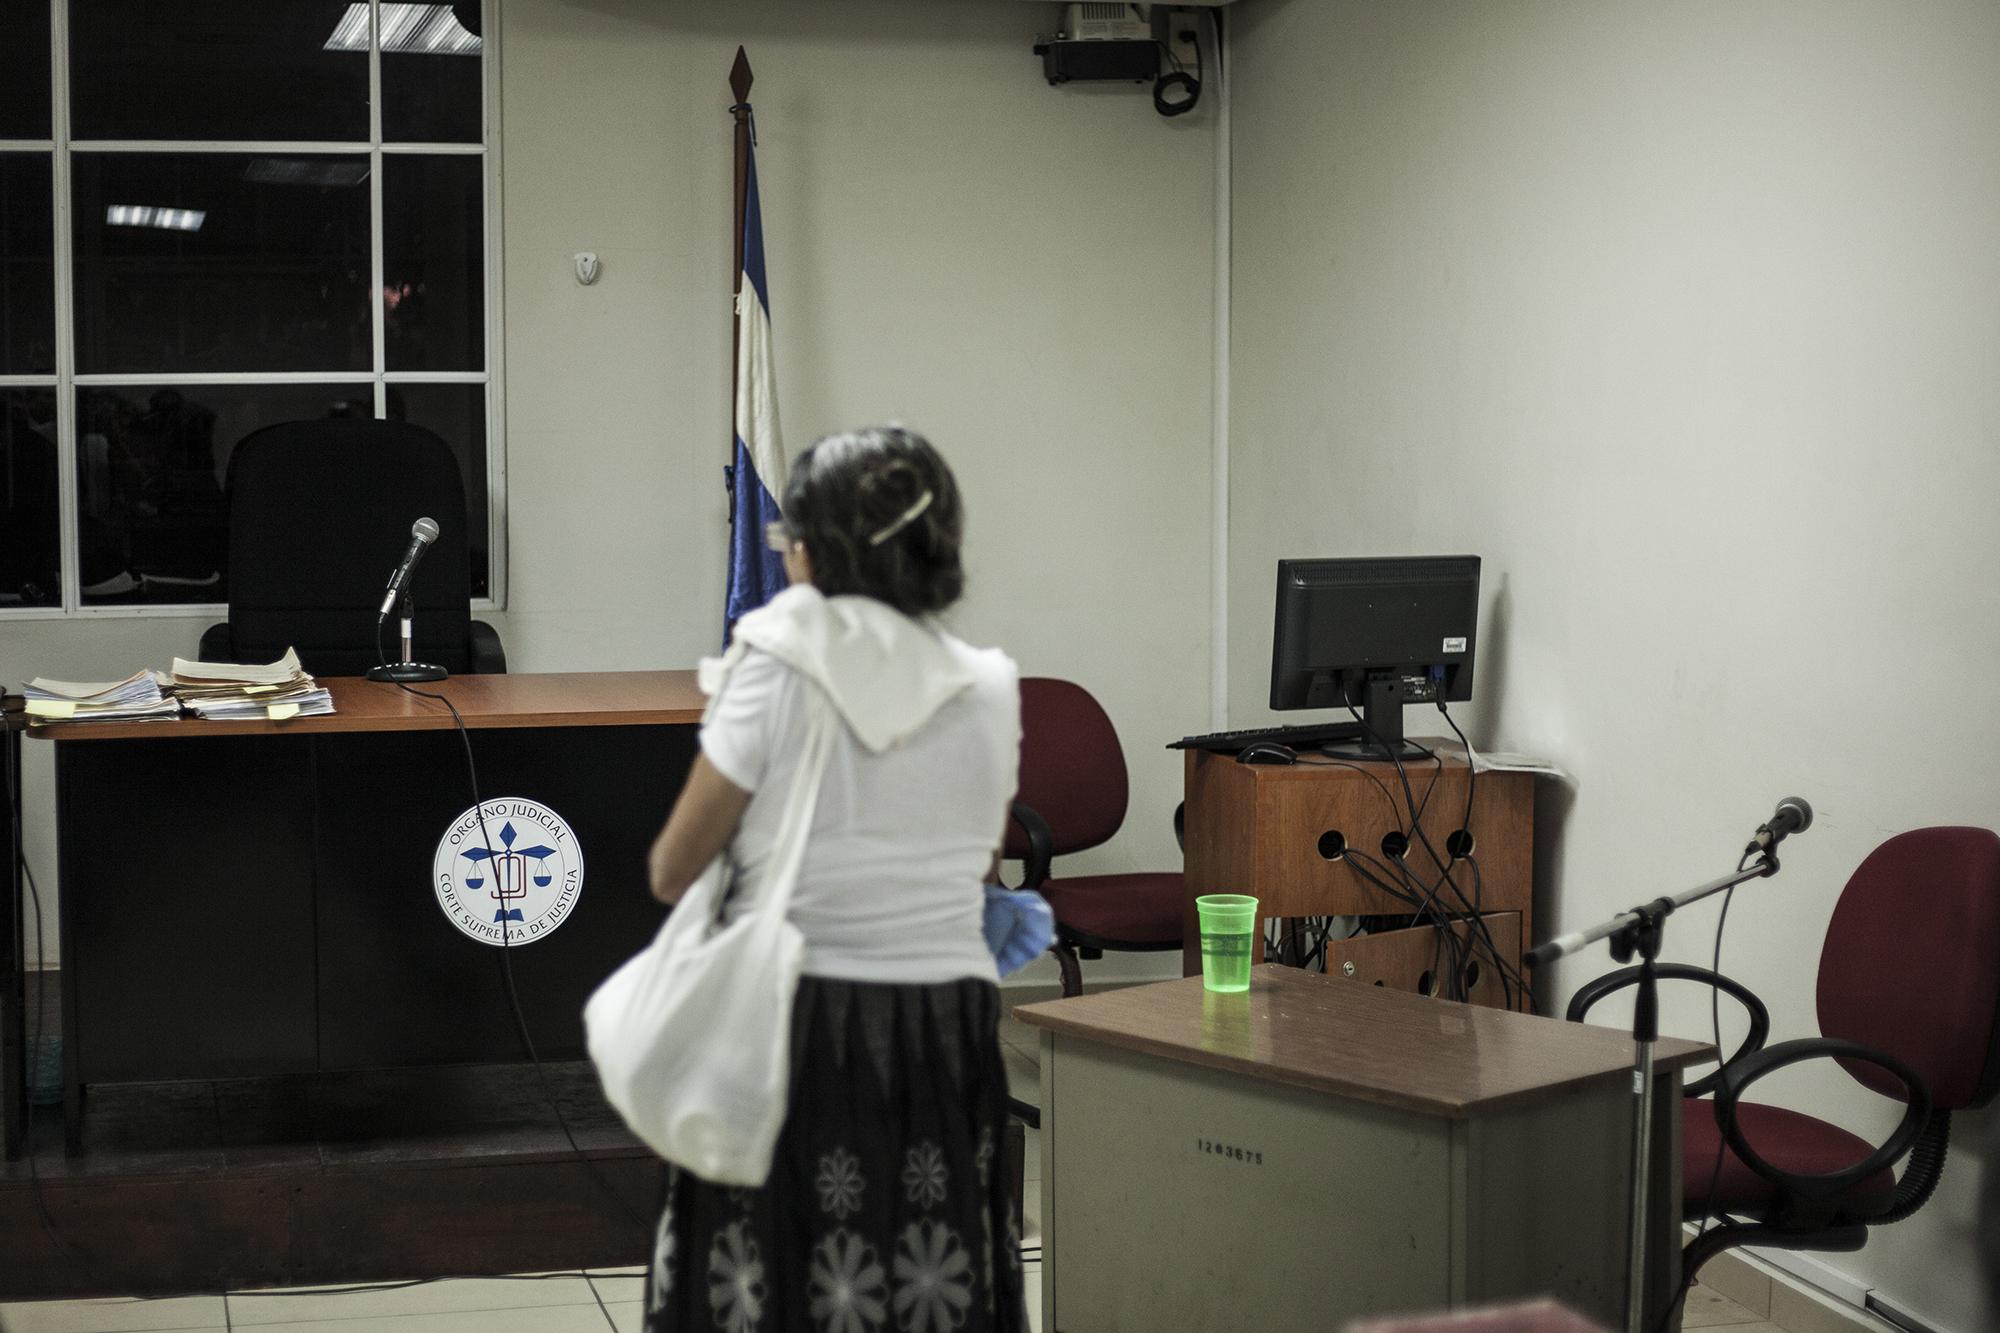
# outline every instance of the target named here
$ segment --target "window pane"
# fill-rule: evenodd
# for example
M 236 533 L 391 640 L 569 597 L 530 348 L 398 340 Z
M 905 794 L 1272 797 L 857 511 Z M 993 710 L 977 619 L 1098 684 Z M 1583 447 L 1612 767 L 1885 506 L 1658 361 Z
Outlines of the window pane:
M 389 3 L 382 4 L 382 62 L 383 134 L 385 141 L 409 143 L 480 142 L 482 125 L 481 32 L 479 0 L 453 4 Z
M 331 385 L 268 384 L 215 386 L 85 387 L 78 390 L 78 486 L 84 604 L 165 603 L 221 604 L 227 601 L 225 574 L 227 543 L 223 488 L 229 457 L 239 442 L 252 431 L 277 422 L 333 416 L 373 416 L 373 389 L 367 384 Z
M 480 370 L 484 368 L 483 157 L 476 155 L 397 155 L 383 158 L 385 323 L 387 367 L 391 370 Z
M 55 395 L 54 388 L 0 388 L 0 607 L 60 605 L 59 525 Z
M 77 361 L 79 373 L 372 370 L 368 164 L 363 156 L 278 157 L 241 154 L 78 154 L 73 157 Z
M 427 428 L 441 437 L 458 457 L 465 491 L 467 518 L 467 542 L 471 566 L 471 595 L 476 598 L 490 595 L 490 572 L 486 446 L 486 387 L 479 384 L 391 384 L 386 391 L 387 416 Z
M 261 140 L 366 142 L 369 136 L 366 7 L 362 6 L 358 48 L 345 21 L 353 7 L 345 0 L 204 0 L 199 4 L 163 4 L 156 0 L 70 0 L 71 132 L 76 139 Z
M 51 53 L 48 4 L 40 0 L 0 0 L 0 138 L 51 139 Z
M 51 155 L 44 153 L 0 154 L 0 374 L 54 374 L 53 204 Z

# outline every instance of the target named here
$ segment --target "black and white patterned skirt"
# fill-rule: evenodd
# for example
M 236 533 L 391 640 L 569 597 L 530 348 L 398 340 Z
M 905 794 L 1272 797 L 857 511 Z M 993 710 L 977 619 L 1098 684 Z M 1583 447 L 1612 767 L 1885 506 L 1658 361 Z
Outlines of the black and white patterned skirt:
M 754 1190 L 724 1188 L 672 1169 L 648 1282 L 647 1333 L 719 1329 L 727 1333 L 1015 1333 L 1026 1328 L 1018 1231 L 1005 1162 L 1006 1075 L 998 1037 L 999 996 L 993 983 L 970 980 L 934 985 L 855 983 L 802 977 L 795 1005 L 788 1113 L 766 1185 Z

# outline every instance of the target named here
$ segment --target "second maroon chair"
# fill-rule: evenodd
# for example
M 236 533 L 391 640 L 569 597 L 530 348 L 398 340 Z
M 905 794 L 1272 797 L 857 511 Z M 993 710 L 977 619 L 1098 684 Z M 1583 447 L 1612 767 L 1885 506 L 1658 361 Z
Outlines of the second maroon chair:
M 2000 836 L 1982 827 L 1932 827 L 1901 833 L 1880 844 L 1856 869 L 1838 899 L 1821 949 L 1816 998 L 1821 1035 L 1763 1047 L 1763 1006 L 1734 983 L 1718 978 L 1753 1014 L 1753 1035 L 1725 1067 L 1687 1090 L 1694 1095 L 1715 1088 L 1715 1099 L 1685 1102 L 1682 1182 L 1685 1219 L 1712 1215 L 1722 1222 L 1683 1249 L 1683 1276 L 1688 1282 L 1707 1259 L 1731 1245 L 1846 1251 L 1862 1248 L 1870 1228 L 1901 1221 L 1928 1201 L 1944 1167 L 1953 1110 L 1987 1106 L 2000 1092 Z M 1882 1146 L 1818 1117 L 1743 1097 L 1756 1081 L 1791 1064 L 1829 1057 L 1865 1087 L 1903 1106 L 1901 1123 Z M 1567 1016 L 1578 1020 L 1597 999 L 1632 983 L 1638 969 L 1625 969 L 1586 985 L 1573 999 Z M 1662 977 L 1705 982 L 1716 974 L 1689 964 L 1660 967 Z
M 1080 959 L 1095 959 L 1107 951 L 1176 951 L 1182 948 L 1184 888 L 1180 870 L 1052 877 L 1052 859 L 1100 846 L 1117 834 L 1128 808 L 1129 786 L 1122 748 L 1108 715 L 1087 691 L 1072 682 L 1045 677 L 1021 680 L 1022 738 L 1019 786 L 1006 836 L 1005 856 L 1025 863 L 1023 888 L 1038 891 L 1050 902 L 1058 928 L 1052 949 L 1059 961 L 1064 996 L 1081 992 Z

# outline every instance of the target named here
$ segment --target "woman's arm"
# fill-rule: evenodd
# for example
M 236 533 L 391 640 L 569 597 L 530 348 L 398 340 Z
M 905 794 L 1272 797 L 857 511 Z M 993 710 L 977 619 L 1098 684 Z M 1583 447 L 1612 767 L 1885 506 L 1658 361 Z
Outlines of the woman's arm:
M 651 892 L 662 903 L 675 904 L 712 860 L 727 846 L 752 796 L 721 775 L 703 755 L 697 755 L 687 780 L 666 823 L 650 850 L 648 863 Z
M 1000 844 L 995 848 L 986 877 L 986 884 L 1002 884 L 1000 877 L 1001 867 L 1005 852 L 1005 841 L 1008 827 L 1012 820 L 1012 802 L 1011 799 L 1003 818 Z

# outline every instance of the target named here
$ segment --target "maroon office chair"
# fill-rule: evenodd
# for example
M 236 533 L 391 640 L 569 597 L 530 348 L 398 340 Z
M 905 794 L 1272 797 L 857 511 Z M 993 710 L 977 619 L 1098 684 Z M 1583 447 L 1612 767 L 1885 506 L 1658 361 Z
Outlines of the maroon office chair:
M 1045 677 L 1021 680 L 1022 738 L 1019 784 L 1006 837 L 1004 856 L 1024 862 L 1023 888 L 1040 892 L 1050 903 L 1056 922 L 1056 939 L 1051 948 L 1061 967 L 1063 995 L 1081 993 L 1080 959 L 1099 959 L 1105 951 L 1168 951 L 1182 948 L 1183 880 L 1180 872 L 1112 874 L 1050 878 L 1051 859 L 1099 846 L 1116 834 L 1127 811 L 1129 789 L 1122 749 L 1110 719 L 1089 692 L 1070 682 Z
M 1768 1023 L 1754 995 L 1724 981 L 1752 1013 L 1753 1036 L 1725 1066 L 1688 1089 L 1683 1150 L 1683 1210 L 1690 1221 L 1711 1213 L 1723 1220 L 1683 1250 L 1683 1282 L 1689 1284 L 1705 1260 L 1734 1245 L 1852 1252 L 1864 1246 L 1868 1229 L 1909 1217 L 1928 1200 L 1942 1172 L 1954 1109 L 1984 1107 L 2000 1089 L 2000 835 L 1982 828 L 1934 827 L 1898 834 L 1877 847 L 1851 876 L 1838 901 L 1821 951 L 1816 1005 L 1822 1036 L 1759 1048 Z M 1901 1123 L 1880 1147 L 1816 1117 L 1741 1099 L 1752 1083 L 1785 1066 L 1830 1056 L 1863 1085 L 1906 1105 Z M 1575 1021 L 1601 996 L 1633 983 L 1636 967 L 1601 977 L 1578 992 L 1567 1013 Z M 1674 978 L 1705 981 L 1715 975 L 1706 969 L 1675 965 Z M 1907 1155 L 1909 1162 L 1899 1179 L 1891 1169 Z M 1719 1089 L 1713 1101 L 1696 1099 L 1710 1088 Z

